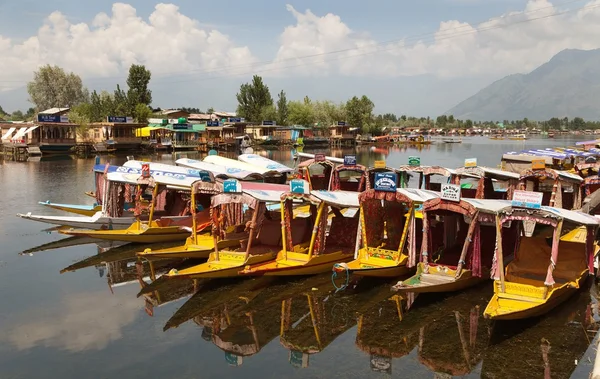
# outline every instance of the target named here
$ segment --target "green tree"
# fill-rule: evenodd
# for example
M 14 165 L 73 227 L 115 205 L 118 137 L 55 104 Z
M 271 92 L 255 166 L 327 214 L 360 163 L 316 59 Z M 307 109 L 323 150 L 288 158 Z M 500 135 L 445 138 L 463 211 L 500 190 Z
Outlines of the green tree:
M 312 106 L 302 101 L 289 101 L 288 104 L 288 121 L 290 124 L 306 126 L 313 126 L 315 122 L 315 118 Z
M 453 115 L 449 115 L 447 118 L 447 122 L 450 124 L 454 124 L 455 120 L 455 119 Z
M 439 128 L 445 128 L 447 124 L 448 120 L 447 116 L 445 115 L 440 115 L 442 116 L 438 116 L 436 120 L 436 126 Z
M 84 141 L 88 139 L 88 132 L 90 127 L 89 125 L 91 121 L 90 116 L 92 113 L 92 104 L 88 103 L 83 103 L 71 108 L 69 112 L 69 121 L 73 123 L 78 125 L 76 128 L 76 133 L 79 139 L 84 140 Z
M 235 94 L 238 102 L 237 113 L 238 117 L 244 117 L 247 121 L 256 122 L 260 121 L 265 108 L 274 104 L 268 87 L 263 82 L 262 78 L 258 75 L 254 75 L 251 83 L 246 83 L 241 85 L 239 93 Z
M 79 104 L 87 102 L 89 97 L 88 91 L 83 85 L 81 78 L 77 75 L 73 73 L 66 73 L 61 67 L 46 65 L 35 71 L 33 80 L 26 85 L 30 100 L 39 111 L 45 110 L 54 107 L 73 107 Z
M 18 110 L 15 111 L 11 113 L 10 118 L 12 121 L 23 121 L 24 119 L 24 115 L 22 111 Z
M 151 92 L 148 88 L 151 77 L 151 72 L 146 69 L 144 65 L 138 65 L 132 64 L 130 67 L 127 82 L 129 88 L 127 92 L 127 99 L 132 110 L 139 104 L 144 104 L 148 106 L 152 103 L 152 96 Z
M 555 117 L 552 117 L 547 123 L 549 128 L 552 129 L 556 130 L 560 129 L 561 125 L 561 120 Z
M 24 116 L 26 120 L 32 120 L 34 118 L 35 114 L 35 108 L 31 107 L 27 110 L 27 111 Z
M 288 104 L 286 96 L 286 94 L 283 90 L 279 93 L 278 97 L 277 106 L 277 124 L 280 125 L 285 125 L 287 124 L 288 114 Z
M 127 95 L 124 90 L 121 89 L 119 85 L 117 85 L 117 89 L 114 91 L 113 100 L 113 105 L 112 110 L 114 113 L 114 115 L 123 116 L 123 115 L 127 116 L 133 113 L 133 110 L 130 105 Z
M 360 99 L 355 96 L 346 102 L 346 106 L 347 120 L 351 126 L 359 128 L 363 133 L 368 132 L 369 127 L 373 122 L 373 113 L 374 103 L 364 94 Z
M 586 124 L 583 118 L 579 117 L 575 117 L 572 121 L 573 129 L 577 130 L 581 130 L 586 129 Z
M 0 117 L 6 115 L 7 115 L 7 114 L 1 106 L 0 107 Z
M 134 113 L 135 122 L 143 124 L 147 124 L 152 112 L 151 108 L 147 105 L 142 103 L 140 103 L 135 106 Z
M 215 111 L 213 107 L 210 107 L 206 112 L 207 114 L 211 114 L 215 112 Z
M 470 129 L 471 128 L 473 127 L 473 123 L 472 120 L 468 119 L 465 122 L 465 127 Z

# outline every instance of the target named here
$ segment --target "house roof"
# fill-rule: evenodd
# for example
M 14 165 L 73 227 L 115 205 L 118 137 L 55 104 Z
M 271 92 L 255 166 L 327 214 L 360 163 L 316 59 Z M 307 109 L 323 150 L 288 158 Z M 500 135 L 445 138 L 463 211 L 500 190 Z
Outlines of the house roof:
M 179 109 L 168 109 L 166 110 L 162 110 L 160 113 L 160 114 L 167 115 L 175 113 L 183 112 L 184 113 L 189 113 Z
M 41 114 L 45 114 L 54 115 L 63 112 L 69 111 L 70 108 L 51 108 L 38 113 Z

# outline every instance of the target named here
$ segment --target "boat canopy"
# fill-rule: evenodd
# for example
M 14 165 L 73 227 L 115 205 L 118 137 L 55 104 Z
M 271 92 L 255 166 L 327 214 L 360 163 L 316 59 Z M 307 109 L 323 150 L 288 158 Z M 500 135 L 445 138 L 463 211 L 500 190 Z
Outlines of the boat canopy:
M 321 201 L 326 203 L 332 205 L 343 208 L 359 208 L 358 192 L 350 191 L 330 191 L 318 190 L 316 191 L 311 191 L 311 195 L 315 197 Z
M 248 172 L 257 173 L 265 177 L 279 176 L 282 174 L 275 169 L 271 169 L 264 167 L 258 166 L 240 161 L 216 155 L 209 155 L 204 158 L 203 162 L 219 165 L 225 167 L 229 170 L 231 169 L 244 171 Z
M 128 184 L 147 184 L 152 186 L 156 184 L 170 186 L 178 188 L 184 188 L 191 190 L 192 185 L 198 181 L 202 182 L 201 178 L 193 177 L 188 177 L 164 176 L 160 175 L 156 176 L 151 176 L 148 178 L 142 178 L 140 174 L 136 174 L 116 172 L 107 173 L 107 180 L 111 182 L 116 182 Z
M 439 175 L 447 177 L 453 177 L 457 174 L 456 170 L 439 166 L 429 166 L 423 170 L 424 175 L 428 176 L 433 175 Z
M 411 201 L 417 203 L 422 203 L 429 200 L 440 197 L 440 193 L 435 191 L 427 190 L 412 188 L 401 188 L 396 190 L 405 197 Z
M 210 171 L 191 169 L 163 164 L 135 161 L 128 161 L 122 166 L 118 166 L 98 164 L 94 166 L 93 170 L 96 174 L 111 173 L 136 174 L 141 175 L 142 165 L 137 163 L 149 163 L 150 169 L 150 175 L 154 177 L 163 176 L 167 176 L 179 178 L 190 177 L 196 178 L 196 181 L 200 179 L 207 182 L 214 182 L 214 176 Z
M 360 192 L 371 187 L 371 185 L 368 174 L 368 170 L 364 165 L 351 165 L 353 166 L 339 165 L 334 168 L 332 175 L 331 190 L 343 190 L 348 189 L 342 187 L 348 187 L 352 185 L 356 186 L 355 192 Z M 343 181 L 340 174 L 343 172 L 356 173 L 358 177 L 359 177 L 357 181 Z
M 147 162 L 135 160 L 127 160 L 123 165 L 123 167 L 126 167 L 140 170 L 139 172 L 141 173 L 142 164 L 149 164 L 151 172 L 154 170 L 157 171 L 162 171 L 174 173 L 180 173 L 186 175 L 192 176 L 196 176 L 200 173 L 205 173 L 208 175 L 214 176 L 211 172 L 207 170 L 203 170 L 193 169 L 185 167 L 160 163 L 152 162 Z M 214 181 L 214 178 L 211 180 Z
M 290 173 L 294 171 L 294 169 L 275 161 L 259 155 L 255 154 L 243 154 L 238 156 L 238 160 L 255 166 L 261 167 L 265 169 L 277 171 L 282 174 L 286 173 Z
M 516 173 L 488 167 L 476 166 L 478 167 L 462 167 L 455 170 L 456 174 L 461 176 L 465 175 L 474 176 L 479 178 L 486 177 L 490 177 L 494 179 L 504 181 L 512 179 L 520 180 L 520 175 Z
M 300 152 L 299 152 L 295 154 L 299 157 L 307 159 L 313 159 L 315 158 L 315 154 L 306 153 Z M 344 159 L 343 158 L 339 158 L 328 156 L 326 156 L 325 159 L 331 162 L 336 163 L 342 164 L 344 163 Z
M 257 180 L 261 181 L 265 178 L 260 173 L 253 171 L 248 171 L 233 167 L 228 167 L 207 162 L 187 158 L 177 159 L 176 164 L 178 165 L 206 171 L 212 172 L 214 176 L 225 179 L 232 178 L 244 181 L 253 180 Z
M 576 184 L 583 182 L 583 178 L 576 174 L 565 171 L 556 170 L 548 168 L 543 169 L 535 170 L 532 169 L 526 170 L 521 173 L 520 178 L 521 181 L 526 180 L 533 178 L 549 178 L 555 180 L 559 180 Z

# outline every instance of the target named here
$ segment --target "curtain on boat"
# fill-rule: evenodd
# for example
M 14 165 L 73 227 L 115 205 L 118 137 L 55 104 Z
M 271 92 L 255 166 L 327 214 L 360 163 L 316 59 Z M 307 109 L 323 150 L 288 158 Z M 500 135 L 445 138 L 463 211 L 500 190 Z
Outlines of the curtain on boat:
M 315 255 L 320 255 L 325 249 L 326 240 L 325 239 L 328 217 L 328 206 L 325 204 L 320 216 L 320 219 L 315 221 L 312 233 L 313 238 L 315 238 L 313 253 Z
M 481 225 L 479 221 L 473 218 L 472 222 L 476 222 L 475 230 L 474 230 L 472 238 L 472 242 L 470 243 L 469 250 L 471 250 L 471 262 L 470 266 L 473 276 L 477 277 L 481 277 L 482 273 L 481 260 Z

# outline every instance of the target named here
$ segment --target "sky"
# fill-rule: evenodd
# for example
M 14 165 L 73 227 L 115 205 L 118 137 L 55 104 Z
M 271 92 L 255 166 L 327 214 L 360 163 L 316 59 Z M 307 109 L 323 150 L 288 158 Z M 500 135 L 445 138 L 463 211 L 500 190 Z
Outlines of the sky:
M 507 75 L 529 72 L 565 48 L 592 49 L 600 47 L 600 0 L 379 0 L 368 2 L 356 0 L 219 0 L 178 0 L 162 3 L 138 0 L 119 3 L 103 0 L 84 2 L 72 0 L 0 0 L 0 105 L 7 111 L 30 108 L 25 86 L 37 68 L 46 64 L 54 64 L 80 75 L 88 89 L 113 91 L 118 83 L 124 85 L 130 64 L 144 64 L 152 73 L 153 106 L 163 108 L 190 107 L 234 111 L 237 104 L 235 95 L 241 84 L 249 82 L 254 74 L 262 75 L 274 98 L 283 89 L 291 100 L 305 98 L 342 102 L 353 96 L 367 95 L 375 102 L 376 112 L 426 116 L 439 115 L 491 83 Z

